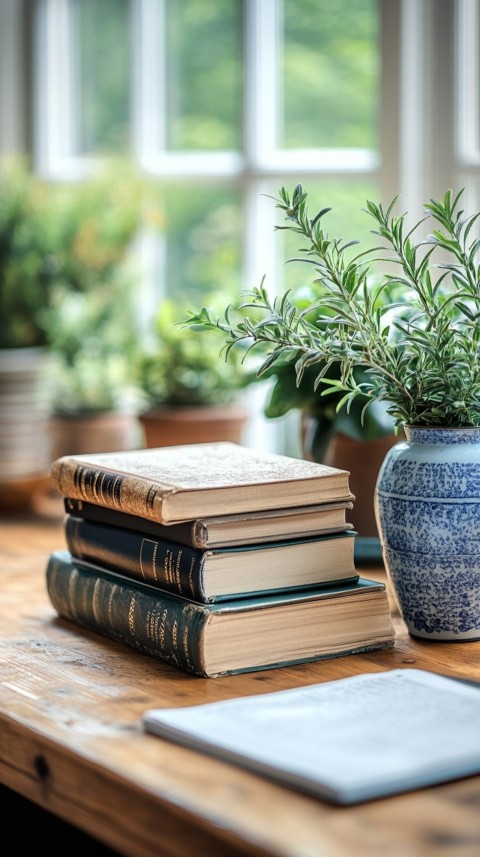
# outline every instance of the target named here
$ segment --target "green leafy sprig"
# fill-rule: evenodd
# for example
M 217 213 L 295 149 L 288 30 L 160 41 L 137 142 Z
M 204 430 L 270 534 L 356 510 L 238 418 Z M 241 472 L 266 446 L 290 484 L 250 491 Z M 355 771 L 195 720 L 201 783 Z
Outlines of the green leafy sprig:
M 357 252 L 357 243 L 329 237 L 322 224 L 329 210 L 325 207 L 311 218 L 307 207 L 308 195 L 298 184 L 291 195 L 282 187 L 275 206 L 284 212 L 287 224 L 275 227 L 292 231 L 305 239 L 298 258 L 288 260 L 304 262 L 312 266 L 318 298 L 307 306 L 300 308 L 292 290 L 280 297 L 270 298 L 264 283 L 246 293 L 246 301 L 235 308 L 227 307 L 222 318 L 213 316 L 207 307 L 191 313 L 184 323 L 195 330 L 215 330 L 223 333 L 225 356 L 240 343 L 264 353 L 258 373 L 260 378 L 281 358 L 295 353 L 298 384 L 308 367 L 319 366 L 313 385 L 324 395 L 342 392 L 336 408 L 350 408 L 356 397 L 363 397 L 366 406 L 373 401 L 385 401 L 396 425 L 480 426 L 480 384 L 479 361 L 480 321 L 480 266 L 478 260 L 480 240 L 474 233 L 480 212 L 467 217 L 460 207 L 461 191 L 454 197 L 449 189 L 442 200 L 431 200 L 426 206 L 426 217 L 407 230 L 406 214 L 394 215 L 395 200 L 386 208 L 367 199 L 365 212 L 376 222 L 372 232 L 382 240 L 382 245 Z M 415 241 L 414 235 L 419 226 L 430 217 L 434 222 L 434 231 L 424 240 Z M 361 381 L 356 380 L 358 366 L 362 368 Z M 386 264 L 387 272 L 379 273 L 379 267 Z

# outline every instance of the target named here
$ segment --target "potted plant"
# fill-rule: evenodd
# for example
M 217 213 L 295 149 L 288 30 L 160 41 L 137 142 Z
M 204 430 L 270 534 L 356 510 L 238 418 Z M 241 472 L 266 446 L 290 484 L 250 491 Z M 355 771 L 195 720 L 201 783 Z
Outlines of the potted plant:
M 30 171 L 27 161 L 19 156 L 3 155 L 0 162 L 0 505 L 8 508 L 23 504 L 26 495 L 44 483 L 49 461 L 47 419 L 43 383 L 47 368 L 47 350 L 48 338 L 44 313 L 57 283 L 58 271 L 57 251 L 62 221 L 54 216 L 54 189 Z
M 145 336 L 138 347 L 135 362 L 135 379 L 143 401 L 139 416 L 147 447 L 227 440 L 241 442 L 248 418 L 248 409 L 240 399 L 240 391 L 252 378 L 243 368 L 237 354 L 234 360 L 224 361 L 218 360 L 218 348 L 214 342 L 203 341 L 178 325 L 183 316 L 173 300 L 166 298 L 160 303 L 149 337 Z
M 51 355 L 55 349 L 54 372 L 59 372 L 60 349 L 68 340 L 59 336 L 59 324 L 69 306 L 69 297 L 73 294 L 85 296 L 103 293 L 125 265 L 131 244 L 141 222 L 144 198 L 142 185 L 121 162 L 114 162 L 86 181 L 60 184 L 48 183 L 33 173 L 24 159 L 9 156 L 1 159 L 0 170 L 0 393 L 7 397 L 0 409 L 1 456 L 0 483 L 5 483 L 5 497 L 12 494 L 12 480 L 26 480 L 27 494 L 31 487 L 30 481 L 45 481 L 51 459 L 46 386 L 51 378 Z
M 144 197 L 142 184 L 121 161 L 114 161 L 86 181 L 55 184 L 43 179 L 32 171 L 26 159 L 14 154 L 0 157 L 0 350 L 49 346 L 51 317 L 49 310 L 55 309 L 63 295 L 73 291 L 88 292 L 104 286 L 124 262 L 132 240 L 141 222 Z
M 303 240 L 300 259 L 312 267 L 322 299 L 299 311 L 290 293 L 271 301 L 263 284 L 251 293 L 238 321 L 232 321 L 232 314 L 215 319 L 206 307 L 186 320 L 187 327 L 222 331 L 228 353 L 239 343 L 268 350 L 260 375 L 286 355 L 297 354 L 296 371 L 299 382 L 310 367 L 318 367 L 314 385 L 323 395 L 342 393 L 336 408 L 349 410 L 360 399 L 366 411 L 372 402 L 384 402 L 397 427 L 405 431 L 406 441 L 398 442 L 386 455 L 376 486 L 376 510 L 386 568 L 410 634 L 428 639 L 463 640 L 480 639 L 480 552 L 478 546 L 478 512 L 480 501 L 480 374 L 479 370 L 480 294 L 479 238 L 474 234 L 480 212 L 467 216 L 461 207 L 461 192 L 427 203 L 425 217 L 411 229 L 406 226 L 406 214 L 395 214 L 395 199 L 387 208 L 368 200 L 365 211 L 372 219 L 379 246 L 364 250 L 338 238 L 330 238 L 323 225 L 328 208 L 310 216 L 307 194 L 299 184 L 291 195 L 282 187 L 276 204 L 286 217 L 286 224 L 277 228 L 293 230 Z M 433 223 L 433 231 L 423 240 L 414 237 L 424 219 Z M 385 289 L 393 290 L 394 297 L 384 302 Z M 359 368 L 366 374 L 359 380 L 355 373 Z
M 46 387 L 50 412 L 51 460 L 67 454 L 129 449 L 139 446 L 140 436 L 136 412 L 138 404 L 132 373 L 132 357 L 136 335 L 132 311 L 123 283 L 109 282 L 109 288 L 89 293 L 72 293 L 65 295 L 52 315 L 49 328 L 50 340 L 50 370 Z
M 63 234 L 57 254 L 61 278 L 44 313 L 51 358 L 51 368 L 48 387 L 50 412 L 51 458 L 67 453 L 94 452 L 131 448 L 137 439 L 131 378 L 131 353 L 137 335 L 132 294 L 136 273 L 130 269 L 130 250 L 143 218 L 145 196 L 143 184 L 122 161 L 113 161 L 87 181 L 61 186 L 61 210 L 63 218 Z

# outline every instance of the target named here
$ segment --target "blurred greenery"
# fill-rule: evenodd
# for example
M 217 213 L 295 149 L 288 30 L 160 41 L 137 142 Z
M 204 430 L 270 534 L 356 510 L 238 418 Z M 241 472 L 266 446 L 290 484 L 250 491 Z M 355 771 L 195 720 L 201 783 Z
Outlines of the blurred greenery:
M 376 147 L 379 80 L 379 0 L 341 0 L 320 4 L 315 0 L 283 0 L 284 47 L 280 51 L 280 124 L 278 145 L 288 147 Z M 165 26 L 166 115 L 165 138 L 168 151 L 191 151 L 242 150 L 244 139 L 243 117 L 245 32 L 244 3 L 239 0 L 165 0 Z M 234 281 L 240 286 L 243 230 L 240 195 L 236 184 L 169 180 L 165 195 L 166 245 L 165 291 L 169 296 L 197 296 Z M 80 134 L 83 150 L 99 152 L 121 149 L 128 153 L 129 91 L 128 3 L 124 0 L 76 0 L 80 22 L 79 71 L 81 86 Z M 349 179 L 329 187 L 328 196 L 335 204 L 336 228 L 343 235 L 356 231 L 351 212 L 358 212 L 359 201 L 378 192 Z
M 377 124 L 379 81 L 379 13 L 377 0 L 337 0 L 321 3 L 316 0 L 284 0 L 285 41 L 283 55 L 284 120 L 280 144 L 287 148 L 356 147 L 376 148 L 378 144 Z
M 0 348 L 45 345 L 69 362 L 74 347 L 78 349 L 90 330 L 92 336 L 106 336 L 107 318 L 112 320 L 113 329 L 110 339 L 123 340 L 122 324 L 127 330 L 134 317 L 131 300 L 131 281 L 125 280 L 130 249 L 146 211 L 149 195 L 131 166 L 119 161 L 112 161 L 88 181 L 56 184 L 46 182 L 32 173 L 26 159 L 6 155 L 0 162 Z M 80 303 L 83 308 L 83 336 L 75 336 L 69 312 L 75 307 L 76 321 L 80 324 Z
M 144 401 L 143 410 L 182 406 L 227 404 L 238 398 L 238 391 L 253 381 L 255 377 L 253 372 L 249 373 L 241 362 L 242 353 L 238 352 L 227 361 L 219 355 L 218 342 L 214 340 L 206 341 L 179 325 L 188 312 L 175 301 L 167 298 L 159 306 L 150 335 L 138 343 L 135 358 L 135 379 Z
M 174 182 L 165 187 L 163 198 L 166 216 L 165 223 L 165 233 L 167 248 L 165 279 L 168 296 L 182 302 L 196 298 L 200 294 L 211 294 L 213 289 L 228 294 L 239 294 L 241 286 L 240 277 L 243 230 L 238 193 L 232 189 L 201 184 L 189 183 L 187 187 L 183 184 Z
M 64 295 L 52 308 L 50 324 L 50 369 L 46 389 L 50 411 L 57 416 L 68 416 L 113 410 L 137 411 L 140 400 L 135 387 L 133 375 L 133 355 L 138 336 L 134 321 L 133 302 L 129 296 L 129 283 L 118 278 L 111 281 L 108 288 L 89 293 L 70 293 Z
M 38 177 L 31 175 L 27 164 L 22 158 L 8 155 L 0 159 L 0 348 L 7 348 L 45 345 L 48 340 L 44 314 L 51 298 L 52 290 L 60 275 L 57 251 L 62 239 L 63 219 L 52 216 L 53 201 L 51 188 Z
M 73 41 L 76 49 L 74 58 L 78 98 L 78 110 L 79 146 L 82 153 L 100 152 L 126 154 L 130 147 L 130 94 L 131 54 L 129 29 L 130 17 L 129 0 L 74 0 L 73 5 L 75 26 L 78 37 Z
M 163 212 L 155 205 L 156 195 L 154 186 L 148 186 L 135 175 L 131 166 L 119 160 L 110 162 L 93 180 L 64 187 L 65 201 L 63 244 L 59 250 L 61 280 L 56 284 L 48 307 L 44 312 L 52 363 L 49 391 L 51 410 L 58 415 L 68 415 L 113 409 L 137 410 L 138 402 L 133 377 L 132 353 L 141 332 L 137 302 L 140 271 L 129 252 L 141 226 L 148 221 L 150 228 L 163 229 Z
M 61 185 L 56 188 L 57 203 L 52 215 L 62 220 L 61 243 L 57 249 L 60 265 L 60 270 L 65 290 L 92 291 L 97 288 L 104 287 L 117 277 L 119 266 L 127 260 L 131 245 L 143 220 L 148 203 L 146 185 L 137 175 L 132 166 L 122 160 L 110 160 L 90 180 Z
M 166 54 L 168 86 L 167 91 L 167 148 L 175 150 L 241 149 L 242 137 L 243 74 L 242 66 L 243 4 L 237 0 L 181 0 L 166 0 Z
M 103 389 L 106 401 L 119 400 L 121 374 L 125 391 L 130 389 L 129 365 L 139 291 L 124 269 L 132 239 L 143 216 L 155 228 L 161 227 L 165 242 L 164 280 L 157 289 L 180 307 L 216 296 L 238 295 L 242 287 L 242 260 L 244 233 L 242 190 L 237 183 L 219 183 L 181 178 L 162 183 L 161 213 L 155 201 L 155 182 L 149 178 L 153 202 L 146 214 L 145 185 L 125 164 L 131 155 L 131 21 L 129 0 L 72 0 L 76 33 L 74 62 L 78 148 L 82 154 L 123 156 L 125 165 L 93 183 L 50 185 L 30 175 L 24 163 L 0 169 L 0 346 L 50 344 L 55 355 L 57 384 L 52 393 L 55 408 L 96 407 L 93 391 Z M 377 146 L 378 0 L 337 0 L 330 4 L 307 0 L 283 0 L 284 45 L 280 55 L 281 121 L 278 144 L 288 147 Z M 242 150 L 244 140 L 243 118 L 245 30 L 242 0 L 165 0 L 166 144 L 170 151 Z M 318 182 L 318 201 L 327 195 L 335 209 L 333 228 L 346 236 L 357 232 L 358 200 L 379 195 L 376 189 L 354 180 L 341 182 L 327 178 Z M 278 238 L 280 255 L 295 255 L 295 249 Z M 277 289 L 288 287 L 291 271 Z

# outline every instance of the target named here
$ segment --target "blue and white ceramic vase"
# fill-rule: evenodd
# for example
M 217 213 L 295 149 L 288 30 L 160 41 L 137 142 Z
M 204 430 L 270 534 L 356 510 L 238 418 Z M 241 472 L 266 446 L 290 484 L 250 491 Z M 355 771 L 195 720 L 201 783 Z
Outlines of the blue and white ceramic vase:
M 375 493 L 375 510 L 386 569 L 402 616 L 412 636 L 441 641 L 470 641 L 480 639 L 480 428 L 419 428 L 406 426 L 406 441 L 397 443 L 387 454 L 379 473 Z

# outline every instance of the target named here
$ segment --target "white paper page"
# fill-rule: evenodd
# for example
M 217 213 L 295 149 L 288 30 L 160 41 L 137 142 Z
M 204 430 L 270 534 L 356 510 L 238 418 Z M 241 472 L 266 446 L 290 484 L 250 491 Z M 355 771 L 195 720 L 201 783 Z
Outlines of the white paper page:
M 313 686 L 184 708 L 150 710 L 143 717 L 145 730 L 239 763 L 283 782 L 340 803 L 349 803 L 406 790 L 480 772 L 480 689 L 426 671 L 407 669 L 357 676 Z

